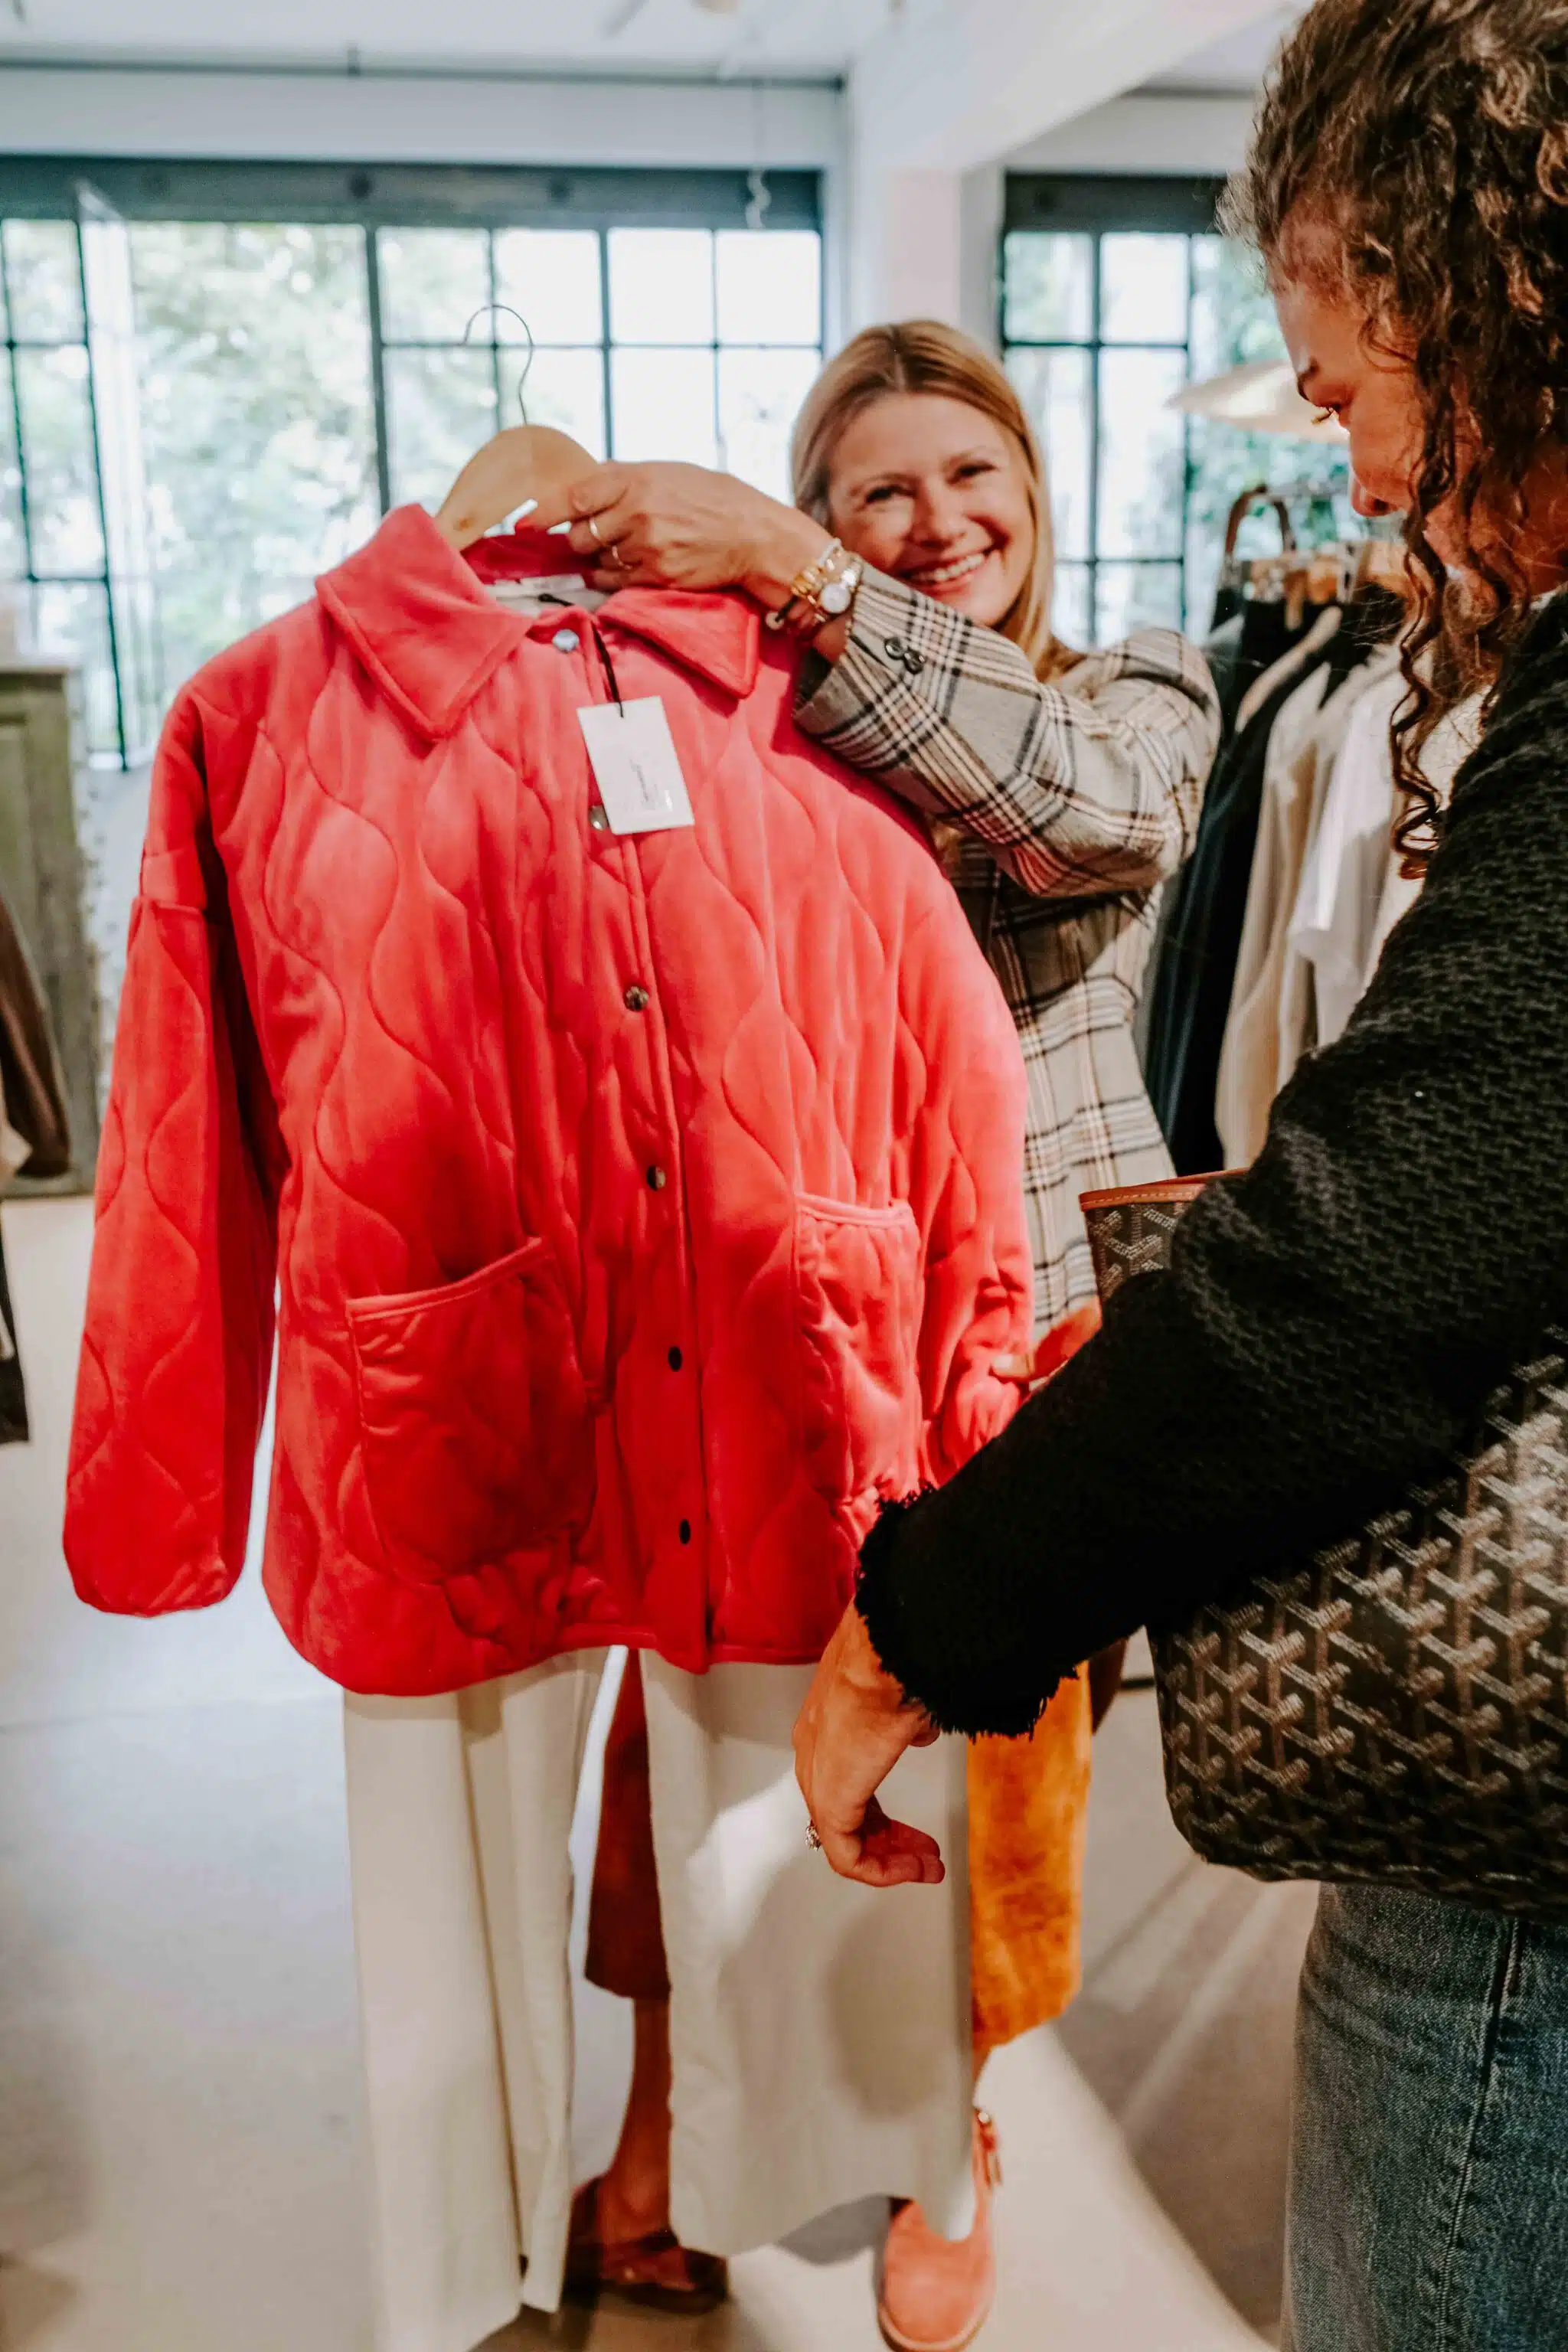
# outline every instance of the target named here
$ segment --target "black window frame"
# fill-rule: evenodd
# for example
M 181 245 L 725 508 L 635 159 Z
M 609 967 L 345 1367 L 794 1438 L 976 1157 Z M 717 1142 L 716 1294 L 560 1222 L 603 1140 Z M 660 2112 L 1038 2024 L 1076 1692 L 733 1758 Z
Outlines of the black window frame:
M 1085 351 L 1089 363 L 1089 418 L 1088 546 L 1086 557 L 1062 560 L 1087 573 L 1091 633 L 1098 638 L 1100 576 L 1102 565 L 1130 561 L 1121 556 L 1102 556 L 1100 548 L 1101 446 L 1101 358 L 1107 348 L 1182 351 L 1190 360 L 1194 289 L 1192 253 L 1188 249 L 1186 335 L 1183 341 L 1107 344 L 1103 339 L 1101 239 L 1115 234 L 1178 234 L 1189 236 L 1217 234 L 1219 204 L 1226 184 L 1223 175 L 1043 173 L 1007 173 L 996 272 L 996 331 L 998 350 Z M 1087 236 L 1094 239 L 1089 338 L 1037 339 L 1008 332 L 1006 239 L 1018 231 Z M 1181 610 L 1185 616 L 1188 593 L 1188 525 L 1194 471 L 1191 423 L 1183 421 L 1183 502 L 1178 555 L 1134 560 L 1177 574 Z
M 0 155 L 0 218 L 69 221 L 75 228 L 79 289 L 86 335 L 86 281 L 79 226 L 82 189 L 90 189 L 127 222 L 263 223 L 356 226 L 364 233 L 377 494 L 383 513 L 393 504 L 385 354 L 400 339 L 384 337 L 378 236 L 382 230 L 440 227 L 587 229 L 598 234 L 604 310 L 601 329 L 606 446 L 614 453 L 607 237 L 616 228 L 745 229 L 759 225 L 757 175 L 743 170 L 442 164 Z M 817 170 L 768 170 L 761 225 L 769 231 L 806 229 L 824 236 L 823 174 Z M 99 587 L 105 593 L 121 767 L 133 765 L 144 748 L 130 742 L 110 580 L 100 436 L 89 372 L 88 382 L 94 469 L 106 555 L 102 574 L 74 573 L 61 584 Z M 5 319 L 20 488 L 25 585 L 55 585 L 58 575 L 36 570 L 16 368 L 16 348 L 35 348 L 31 338 L 16 339 L 16 316 L 7 301 Z M 490 334 L 476 341 L 490 350 L 499 401 L 502 359 L 510 347 L 497 341 L 493 311 Z M 825 267 L 818 341 L 825 349 L 828 274 Z

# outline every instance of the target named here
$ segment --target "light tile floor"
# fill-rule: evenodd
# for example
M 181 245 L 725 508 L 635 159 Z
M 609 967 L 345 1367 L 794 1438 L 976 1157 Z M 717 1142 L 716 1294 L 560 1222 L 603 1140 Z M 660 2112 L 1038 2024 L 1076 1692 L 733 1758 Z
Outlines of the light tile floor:
M 0 2344 L 4 2352 L 371 2352 L 361 2186 L 364 2163 L 337 1704 L 275 1639 L 252 1590 L 198 1624 L 155 1625 L 90 1619 L 64 1593 L 56 1528 L 86 1219 L 78 1203 L 6 1209 L 4 1227 L 38 1421 L 37 1444 L 0 1453 Z M 1007 2179 L 999 2207 L 1001 2287 L 984 2352 L 1239 2352 L 1276 2339 L 1290 1998 L 1311 1897 L 1203 1870 L 1176 1838 L 1161 1802 L 1152 1698 L 1122 1699 L 1103 1735 L 1093 1814 L 1087 1990 L 1065 2024 L 998 2055 L 984 2088 L 1001 2125 Z M 519 2321 L 489 2352 L 553 2344 L 615 2352 L 871 2352 L 875 2210 L 856 2209 L 736 2263 L 734 2305 L 696 2326 L 604 2310 Z M 578 2159 L 584 2173 L 604 2159 L 625 2077 L 627 2037 L 619 2004 L 584 1996 Z

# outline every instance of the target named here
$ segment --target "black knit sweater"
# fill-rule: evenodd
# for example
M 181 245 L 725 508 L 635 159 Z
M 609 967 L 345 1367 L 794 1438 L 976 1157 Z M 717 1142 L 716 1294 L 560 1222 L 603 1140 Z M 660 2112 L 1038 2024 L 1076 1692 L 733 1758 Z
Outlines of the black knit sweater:
M 1309 1060 L 1278 1101 L 1267 1147 L 1248 1174 L 1211 1188 L 1181 1224 L 1170 1270 L 1126 1284 L 1110 1305 L 1104 1332 L 945 1489 L 879 1521 L 863 1553 L 860 1604 L 879 1654 L 943 1727 L 966 1732 L 1025 1730 L 1065 1673 L 1113 1640 L 1221 1596 L 1246 1572 L 1284 1564 L 1351 1530 L 1452 1451 L 1496 1381 L 1552 1321 L 1568 1321 L 1568 595 L 1546 607 L 1512 665 L 1479 750 L 1458 781 L 1444 838 L 1419 902 L 1393 935 L 1369 993 L 1342 1040 Z

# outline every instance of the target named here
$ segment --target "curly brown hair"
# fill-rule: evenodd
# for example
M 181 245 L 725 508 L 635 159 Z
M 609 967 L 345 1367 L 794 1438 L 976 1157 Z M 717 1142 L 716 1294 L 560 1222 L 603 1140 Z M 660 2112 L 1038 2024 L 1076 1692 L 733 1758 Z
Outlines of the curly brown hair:
M 1445 713 L 1471 691 L 1495 688 L 1507 655 L 1528 622 L 1531 593 L 1510 544 L 1530 477 L 1546 449 L 1568 435 L 1568 0 L 1317 0 L 1280 54 L 1268 83 L 1247 163 L 1226 195 L 1226 226 L 1256 242 L 1273 278 L 1291 278 L 1311 264 L 1297 241 L 1301 231 L 1328 227 L 1340 278 L 1366 312 L 1369 347 L 1397 354 L 1414 367 L 1426 436 L 1405 530 L 1419 604 L 1402 656 L 1408 690 L 1394 724 L 1396 770 L 1407 801 L 1395 840 L 1415 864 L 1429 856 L 1441 826 L 1439 798 L 1421 774 L 1420 753 Z M 1447 506 L 1464 552 L 1468 585 L 1452 583 L 1428 533 L 1432 516 Z

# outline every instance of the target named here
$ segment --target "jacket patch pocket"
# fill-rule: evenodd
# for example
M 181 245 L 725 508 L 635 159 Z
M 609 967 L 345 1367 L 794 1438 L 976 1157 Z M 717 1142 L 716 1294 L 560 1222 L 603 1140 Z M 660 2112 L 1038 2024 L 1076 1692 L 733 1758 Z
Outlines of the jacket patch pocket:
M 370 1501 L 384 1542 L 394 1560 L 425 1575 L 460 1571 L 543 1543 L 586 1522 L 594 1495 L 594 1437 L 564 1289 L 547 1244 L 535 1239 L 504 1259 L 455 1284 L 422 1292 L 348 1302 L 347 1313 L 356 1360 L 363 1456 Z
M 910 1494 L 918 1484 L 921 1409 L 918 1366 L 921 1297 L 920 1234 L 911 1210 L 902 1202 L 887 1210 L 866 1209 L 812 1196 L 797 1198 L 794 1261 L 801 1387 L 801 1442 L 806 1472 L 818 1491 L 835 1505 Z

